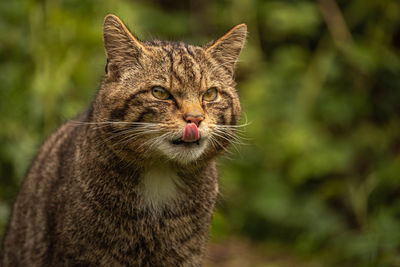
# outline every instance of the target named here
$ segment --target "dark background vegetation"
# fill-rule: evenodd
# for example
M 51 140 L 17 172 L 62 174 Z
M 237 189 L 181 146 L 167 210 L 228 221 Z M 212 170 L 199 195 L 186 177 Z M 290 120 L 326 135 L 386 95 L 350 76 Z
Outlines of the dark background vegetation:
M 244 113 L 243 122 L 249 121 L 243 142 L 248 144 L 232 148 L 232 153 L 220 161 L 222 195 L 211 231 L 210 265 L 221 266 L 400 266 L 400 29 L 400 2 L 396 0 L 322 0 L 318 1 L 206 0 L 178 1 L 54 0 L 48 1 L 19 0 L 0 2 L 0 234 L 5 228 L 11 206 L 26 171 L 41 142 L 63 121 L 84 110 L 92 98 L 104 72 L 105 59 L 102 43 L 102 24 L 105 14 L 114 13 L 125 21 L 140 39 L 182 40 L 201 45 L 219 36 L 236 24 L 246 22 L 250 31 L 248 42 L 240 58 L 236 75 Z

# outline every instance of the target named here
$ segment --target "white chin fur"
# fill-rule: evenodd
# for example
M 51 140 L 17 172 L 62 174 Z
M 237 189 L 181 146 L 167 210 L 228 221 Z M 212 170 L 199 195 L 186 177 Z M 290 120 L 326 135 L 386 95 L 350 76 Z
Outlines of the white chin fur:
M 208 140 L 204 138 L 200 140 L 200 145 L 194 144 L 190 146 L 180 145 L 173 145 L 170 141 L 166 140 L 159 145 L 157 149 L 168 158 L 181 163 L 186 164 L 198 159 L 203 153 L 206 148 Z

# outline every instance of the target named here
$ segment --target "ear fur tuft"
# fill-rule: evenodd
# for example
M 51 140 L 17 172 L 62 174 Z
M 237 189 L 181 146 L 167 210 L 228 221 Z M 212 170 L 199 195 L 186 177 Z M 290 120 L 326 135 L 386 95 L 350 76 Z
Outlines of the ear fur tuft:
M 116 70 L 124 64 L 128 63 L 133 64 L 138 61 L 142 54 L 146 52 L 146 49 L 137 38 L 132 35 L 132 34 L 118 17 L 114 15 L 110 14 L 105 17 L 103 27 L 103 41 L 108 62 L 112 70 Z

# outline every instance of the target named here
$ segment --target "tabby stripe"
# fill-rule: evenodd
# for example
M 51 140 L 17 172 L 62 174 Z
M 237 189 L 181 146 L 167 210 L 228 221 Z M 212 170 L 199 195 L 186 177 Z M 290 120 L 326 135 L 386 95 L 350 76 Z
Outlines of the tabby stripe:
M 204 70 L 200 67 L 200 83 L 199 87 L 200 89 L 202 85 L 201 85 L 203 78 Z M 198 65 L 200 66 L 200 64 Z
M 237 121 L 236 116 L 233 111 L 234 111 L 233 106 L 233 100 L 234 96 L 224 91 L 220 91 L 220 94 L 226 96 L 226 98 L 228 102 L 228 107 L 230 107 L 231 111 L 230 122 L 229 120 L 229 125 L 233 125 L 236 124 Z
M 166 49 L 167 48 L 162 47 L 162 50 L 166 52 L 170 60 L 170 71 L 171 75 L 175 77 L 179 82 L 181 84 L 183 84 L 181 79 L 174 70 L 173 68 L 174 62 L 173 55 L 171 51 Z M 170 87 L 172 87 L 172 78 L 170 82 L 171 83 Z
M 109 138 L 113 139 L 113 137 L 112 136 L 119 133 L 124 131 L 128 129 L 128 128 L 133 130 L 134 129 L 140 126 L 138 125 L 134 125 L 128 124 L 123 126 L 121 127 L 123 128 L 119 129 L 115 128 L 114 125 L 110 125 L 106 126 L 105 130 L 109 133 L 111 137 Z M 139 117 L 133 122 L 142 122 L 145 115 L 150 114 L 154 115 L 157 113 L 150 107 L 146 107 L 144 111 L 140 113 Z M 120 136 L 123 137 L 124 135 Z
M 225 116 L 224 118 L 224 113 L 220 113 L 219 115 L 218 113 L 218 120 L 219 124 L 225 125 L 226 123 Z
M 134 121 L 137 122 L 142 122 L 144 118 L 144 116 L 145 116 L 149 114 L 154 115 L 156 114 L 156 110 L 155 112 L 154 109 L 146 107 L 144 111 L 140 113 L 139 117 L 137 117 L 139 118 Z M 135 127 L 137 127 L 136 125 Z M 132 129 L 132 126 L 131 127 Z
M 142 94 L 148 93 L 150 91 L 147 89 L 142 89 L 144 90 L 140 90 L 131 95 L 125 100 L 124 105 L 122 108 L 116 108 L 113 110 L 112 111 L 110 115 L 110 118 L 113 122 L 113 120 L 122 119 L 125 117 L 126 113 L 129 108 L 132 101 L 138 96 Z M 137 103 L 140 104 L 140 103 L 141 102 Z
M 169 56 L 170 64 L 170 70 L 172 73 L 173 65 L 173 59 L 172 52 L 164 47 L 162 47 L 162 50 L 167 53 L 168 58 Z
M 178 212 L 173 211 L 175 212 L 164 210 L 163 209 L 162 217 L 166 220 L 173 220 L 182 217 L 188 216 L 188 217 L 198 213 L 199 212 L 198 208 L 193 208 L 195 207 L 189 208 L 183 208 L 182 206 L 182 210 L 178 210 Z
M 178 82 L 182 85 L 183 83 L 182 78 L 181 80 L 181 76 L 180 78 L 179 76 L 176 72 L 176 71 L 172 69 L 172 73 L 176 80 L 178 80 Z
M 108 74 L 108 70 L 109 60 L 107 57 L 105 68 L 105 73 Z
M 230 125 L 236 125 L 237 121 L 238 121 L 238 117 L 240 117 L 240 113 L 237 117 L 234 113 L 233 111 L 233 107 L 231 111 Z
M 219 113 L 218 116 L 218 123 L 225 125 L 226 123 L 225 114 L 228 109 L 232 110 L 231 111 L 231 114 L 233 114 L 232 100 L 230 95 L 222 91 L 219 93 L 222 95 L 228 96 L 225 98 L 227 102 L 228 100 L 228 105 L 221 106 L 217 106 L 222 104 L 214 102 L 207 103 L 207 107 L 211 107 L 224 113 Z M 232 121 L 228 122 L 231 123 L 231 122 Z
M 68 164 L 74 160 L 70 160 L 70 155 L 75 155 L 75 148 L 73 145 L 73 141 L 75 140 L 78 133 L 78 127 L 74 127 L 71 131 L 66 131 L 67 136 L 62 144 L 58 147 L 57 156 L 58 162 L 57 173 L 57 177 L 51 185 L 49 192 L 50 194 L 54 194 L 59 187 L 59 185 L 64 177 L 63 173 L 69 172 L 70 174 L 75 170 Z M 50 205 L 54 202 L 46 201 L 45 208 L 47 214 L 46 225 L 47 229 L 47 233 L 48 251 L 47 255 L 49 263 L 53 260 L 54 252 L 53 254 L 54 246 L 53 237 L 55 233 L 56 225 L 55 214 L 60 214 L 59 211 L 63 209 L 63 206 L 56 206 Z M 60 216 L 57 220 L 63 220 Z M 61 205 L 65 205 L 62 202 Z
M 113 253 L 110 255 L 120 264 L 117 264 L 123 266 L 127 266 L 131 265 L 131 262 L 129 261 L 133 254 L 133 250 L 132 249 L 128 249 L 128 251 L 122 251 L 120 246 L 118 246 L 119 243 L 114 241 L 115 244 L 110 244 L 109 242 L 108 246 L 104 247 L 108 250 L 111 246 L 112 247 L 116 248 L 119 247 L 119 254 Z M 126 243 L 125 241 L 124 243 Z
M 176 240 L 178 244 L 183 245 L 188 242 L 192 240 L 192 238 L 197 237 L 197 235 L 203 227 L 198 223 L 196 223 L 193 219 L 190 224 L 195 224 L 195 227 L 190 228 L 190 229 L 187 234 L 186 232 L 184 235 L 183 231 L 181 234 L 182 236 Z
M 75 140 L 78 132 L 78 127 L 74 127 L 72 130 L 67 132 L 67 137 L 64 139 L 62 144 L 58 147 L 57 156 L 58 162 L 59 164 L 57 170 L 57 178 L 58 176 L 57 182 L 54 182 L 53 185 L 57 185 L 57 183 L 62 177 L 63 179 L 63 173 L 65 173 L 64 167 L 67 171 L 72 171 L 69 167 L 69 165 L 70 153 L 66 153 L 72 150 L 74 156 L 75 152 L 74 148 L 72 145 L 72 141 Z
M 181 65 L 183 62 L 183 56 L 182 55 L 184 54 L 184 50 L 181 48 L 180 48 L 176 50 L 180 52 L 179 53 L 180 58 L 178 64 L 179 65 Z
M 210 102 L 205 104 L 208 106 L 206 107 L 211 107 L 220 111 L 224 111 L 231 106 L 227 105 L 225 105 L 220 103 Z
M 189 46 L 189 45 L 185 43 L 184 46 L 188 54 L 196 61 L 196 58 L 193 52 Z
M 219 106 L 218 106 L 213 107 L 219 111 L 224 112 L 225 112 L 230 108 L 232 107 L 228 106 L 221 106 L 223 107 Z
M 194 69 L 194 65 L 197 63 L 193 61 L 193 60 L 186 56 L 184 60 L 183 59 L 183 57 L 181 57 L 182 60 L 181 60 L 185 70 L 186 73 L 187 71 L 187 75 L 189 79 L 189 80 L 193 82 L 196 81 L 196 73 Z
M 138 239 L 137 237 L 138 242 L 135 247 L 135 253 L 139 254 L 141 253 L 139 252 L 143 252 L 145 256 L 149 256 L 151 255 L 151 251 L 149 249 L 148 245 L 146 241 L 146 238 L 144 237 L 139 233 L 138 234 Z M 138 251 L 139 253 L 137 253 Z
M 171 248 L 171 249 L 167 251 L 166 255 L 168 255 L 173 258 L 176 262 L 181 262 L 182 264 L 182 266 L 187 266 L 183 264 L 188 261 L 188 257 L 183 256 L 182 253 L 180 246 L 179 248 Z M 175 251 L 178 249 L 179 249 L 179 251 Z
M 93 117 L 94 110 L 93 105 L 93 103 L 92 103 L 89 108 L 85 113 L 84 112 L 82 117 L 86 118 L 83 120 L 88 122 L 91 121 L 92 121 Z
M 28 175 L 31 170 L 35 165 L 34 163 L 39 162 L 37 169 L 38 169 L 41 174 L 41 170 L 43 170 L 44 159 L 46 158 L 45 155 L 49 155 L 53 149 L 55 149 L 56 146 L 55 145 L 60 138 L 64 136 L 65 132 L 60 130 L 64 127 L 66 127 L 66 125 L 64 125 L 60 127 L 60 128 L 55 134 L 55 136 L 52 141 L 47 144 L 46 145 L 46 150 L 44 146 L 42 146 L 43 150 L 41 149 L 40 148 L 40 153 L 37 154 L 32 162 L 30 167 L 28 168 L 27 175 Z M 39 185 L 39 183 L 36 184 Z
M 202 251 L 199 246 L 195 246 L 197 247 L 189 247 L 189 250 L 191 254 L 198 255 L 202 254 Z
M 235 97 L 229 93 L 225 91 L 221 91 L 223 90 L 219 91 L 219 94 L 226 96 L 228 99 L 232 99 Z
M 58 148 L 57 144 L 59 140 L 63 139 L 68 134 L 70 130 L 67 128 L 71 127 L 75 130 L 80 126 L 72 126 L 67 123 L 60 127 L 59 129 L 56 133 L 54 138 L 51 143 L 48 144 L 46 148 L 37 155 L 39 162 L 39 164 L 37 168 L 39 174 L 43 175 L 43 170 L 45 170 L 46 169 L 42 166 L 45 164 L 45 159 L 48 157 L 43 157 L 39 159 L 39 156 L 44 155 L 50 155 L 54 150 Z M 36 183 L 34 189 L 36 193 L 38 189 L 40 184 Z M 36 157 L 34 161 L 32 161 L 32 165 L 29 170 L 28 174 L 35 161 L 36 163 Z
M 171 64 L 170 68 L 170 72 L 172 72 L 172 68 L 173 66 L 172 64 L 173 60 L 172 56 L 171 51 L 167 50 L 165 47 L 161 47 L 162 50 L 166 53 L 170 60 Z M 171 90 L 172 86 L 172 76 L 170 73 L 170 83 L 169 87 Z
M 199 61 L 196 58 L 194 54 L 191 50 L 191 48 L 187 45 L 185 46 L 187 53 L 185 53 L 187 57 L 187 60 L 190 60 L 191 64 L 192 62 L 191 68 L 193 75 L 193 82 L 197 81 L 196 77 L 199 77 L 198 82 L 199 80 L 199 89 L 201 89 L 201 84 L 203 72 L 202 68 Z M 195 71 L 194 66 L 197 66 L 199 71 Z

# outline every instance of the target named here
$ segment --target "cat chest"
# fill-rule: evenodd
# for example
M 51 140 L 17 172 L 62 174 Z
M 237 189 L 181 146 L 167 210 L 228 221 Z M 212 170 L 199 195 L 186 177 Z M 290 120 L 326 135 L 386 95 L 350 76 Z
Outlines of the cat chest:
M 180 198 L 179 185 L 180 187 L 180 180 L 176 172 L 170 168 L 165 166 L 158 166 L 158 167 L 149 169 L 142 175 L 141 180 L 140 186 L 139 193 L 141 197 L 141 203 L 144 208 L 150 208 L 156 211 L 161 209 L 166 206 L 172 204 L 176 199 Z

